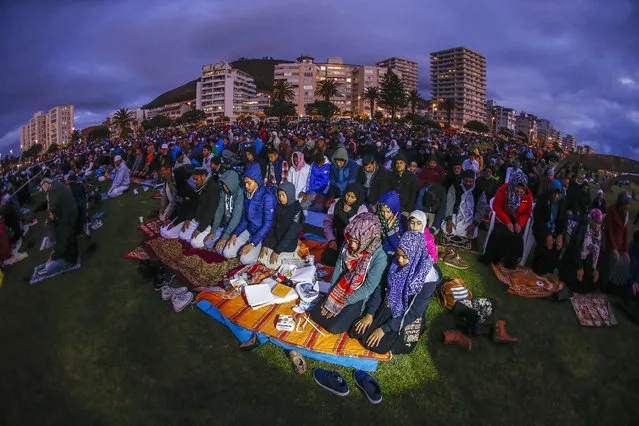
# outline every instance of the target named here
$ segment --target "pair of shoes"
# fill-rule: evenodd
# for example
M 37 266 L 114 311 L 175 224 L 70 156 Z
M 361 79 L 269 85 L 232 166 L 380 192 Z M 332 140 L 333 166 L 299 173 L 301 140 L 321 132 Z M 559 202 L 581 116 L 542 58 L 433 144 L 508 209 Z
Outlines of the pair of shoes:
M 171 300 L 174 295 L 179 295 L 188 292 L 188 288 L 186 287 L 182 287 L 176 288 L 168 286 L 170 285 L 165 285 L 160 288 L 162 300 L 165 301 Z
M 188 291 L 187 287 L 183 287 L 175 288 L 166 285 L 161 288 L 161 296 L 163 301 L 171 300 L 173 307 L 175 312 L 180 312 L 186 308 L 192 302 L 194 297 L 192 293 Z
M 313 370 L 313 377 L 318 385 L 332 393 L 339 396 L 347 396 L 350 392 L 349 386 L 341 375 L 337 372 L 317 368 Z M 379 404 L 382 400 L 382 392 L 381 387 L 377 381 L 366 372 L 356 369 L 353 373 L 353 380 L 369 401 L 373 404 Z
M 458 330 L 446 330 L 442 332 L 444 337 L 444 344 L 455 344 L 464 349 L 470 352 L 472 349 L 472 342 L 470 338 Z
M 468 268 L 468 263 L 457 254 L 454 249 L 449 249 L 449 251 L 444 255 L 443 260 L 445 265 L 455 268 L 464 270 Z

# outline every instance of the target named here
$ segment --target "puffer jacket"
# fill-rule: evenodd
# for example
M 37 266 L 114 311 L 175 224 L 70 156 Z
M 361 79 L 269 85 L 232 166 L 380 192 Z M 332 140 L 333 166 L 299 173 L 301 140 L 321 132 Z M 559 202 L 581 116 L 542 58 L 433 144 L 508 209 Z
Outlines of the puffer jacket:
M 348 154 L 345 148 L 339 147 L 333 155 L 330 170 L 330 176 L 329 181 L 330 187 L 328 196 L 331 198 L 338 198 L 344 195 L 345 188 L 350 184 L 356 182 L 359 165 L 353 160 L 349 159 Z M 343 160 L 347 163 L 341 169 L 335 164 L 335 160 Z
M 212 233 L 220 226 L 226 226 L 220 239 L 228 240 L 232 232 L 238 225 L 242 217 L 244 198 L 244 192 L 240 184 L 239 175 L 233 170 L 228 170 L 220 177 L 221 196 L 215 214 L 212 226 Z M 228 194 L 221 185 L 226 185 L 229 190 Z
M 243 207 L 242 217 L 238 225 L 233 232 L 233 235 L 238 236 L 247 229 L 250 235 L 250 242 L 255 246 L 259 245 L 268 233 L 273 223 L 274 213 L 276 202 L 274 195 L 264 185 L 262 174 L 258 164 L 252 163 L 247 169 L 244 175 L 258 183 L 258 187 L 252 195 L 245 191 L 245 197 Z

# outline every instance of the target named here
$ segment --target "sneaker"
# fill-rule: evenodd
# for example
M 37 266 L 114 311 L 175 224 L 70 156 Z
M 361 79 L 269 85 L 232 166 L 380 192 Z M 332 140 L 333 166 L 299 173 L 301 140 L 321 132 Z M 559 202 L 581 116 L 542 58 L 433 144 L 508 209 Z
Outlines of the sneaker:
M 193 293 L 187 291 L 187 292 L 179 294 L 174 294 L 171 299 L 173 306 L 175 312 L 180 312 L 193 301 Z
M 97 219 L 93 221 L 90 226 L 91 230 L 95 230 L 94 231 L 102 227 L 103 223 L 98 219 Z
M 382 391 L 380 386 L 378 382 L 368 374 L 366 372 L 359 370 L 355 370 L 352 375 L 354 380 L 356 384 L 365 395 L 369 402 L 373 404 L 379 404 L 382 400 Z
M 458 255 L 455 250 L 450 249 L 443 259 L 445 265 L 455 268 L 464 270 L 468 268 L 468 263 Z
M 160 288 L 162 300 L 166 301 L 171 299 L 173 295 L 178 294 L 183 294 L 189 291 L 187 287 L 182 287 L 176 288 L 168 286 L 170 285 L 165 285 Z
M 317 368 L 313 370 L 313 377 L 317 384 L 332 393 L 339 396 L 347 396 L 350 391 L 348 385 L 342 376 L 338 372 L 325 370 L 323 369 Z

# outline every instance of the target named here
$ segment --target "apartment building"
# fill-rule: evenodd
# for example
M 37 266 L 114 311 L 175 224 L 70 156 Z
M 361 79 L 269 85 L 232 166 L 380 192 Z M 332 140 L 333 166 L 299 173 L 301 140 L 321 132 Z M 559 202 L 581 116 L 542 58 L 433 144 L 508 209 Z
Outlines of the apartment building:
M 549 144 L 551 139 L 551 131 L 552 129 L 550 121 L 546 119 L 539 118 L 537 121 L 537 141 L 541 144 L 545 146 Z
M 550 135 L 548 139 L 548 144 L 561 144 L 562 140 L 563 140 L 562 135 L 560 131 L 553 128 L 551 128 L 550 133 Z
M 404 85 L 405 90 L 407 93 L 411 90 L 416 90 L 418 87 L 418 63 L 407 59 L 395 57 L 391 57 L 380 61 L 376 63 L 376 67 L 381 67 L 393 70 L 401 79 Z
M 48 145 L 52 144 L 65 145 L 71 142 L 71 134 L 74 129 L 74 111 L 73 106 L 58 106 L 49 110 L 48 117 L 49 138 L 47 146 Z
M 248 103 L 250 111 L 250 114 L 254 119 L 256 114 L 260 113 L 264 113 L 269 106 L 271 101 L 270 96 L 268 93 L 261 92 L 257 92 L 255 97 L 249 100 Z
M 516 123 L 517 113 L 515 109 L 499 106 L 495 100 L 489 100 L 487 103 L 487 110 L 486 123 L 491 130 L 496 133 L 503 129 L 507 129 L 514 133 L 516 132 Z
M 49 132 L 48 128 L 49 124 L 49 117 L 45 114 L 40 111 L 36 112 L 29 122 L 29 126 L 30 138 L 29 147 L 35 144 L 40 144 L 44 146 L 48 146 Z
M 536 142 L 538 135 L 538 120 L 536 116 L 525 112 L 521 112 L 519 116 L 517 116 L 516 127 L 516 131 L 525 134 L 530 142 Z
M 433 114 L 436 119 L 442 122 L 447 120 L 447 113 L 440 105 L 446 99 L 453 99 L 456 103 L 451 115 L 451 126 L 462 127 L 466 123 L 474 120 L 486 123 L 486 61 L 485 57 L 465 47 L 458 47 L 430 53 L 431 80 L 433 104 Z
M 344 64 L 342 57 L 329 57 L 326 64 L 316 64 L 317 84 L 324 80 L 333 80 L 337 85 L 339 95 L 328 99 L 333 103 L 343 112 L 355 112 L 355 104 L 353 101 L 353 75 L 359 66 L 354 65 Z
M 377 66 L 358 66 L 353 73 L 353 96 L 354 108 L 353 112 L 370 116 L 375 113 L 375 111 L 371 112 L 370 107 L 370 102 L 363 97 L 367 88 L 374 87 L 380 88 L 382 81 L 388 70 L 388 68 Z M 381 110 L 378 100 L 375 105 L 375 110 Z M 394 72 L 401 78 L 401 74 L 397 71 Z
M 20 147 L 23 152 L 25 150 L 31 147 L 31 141 L 29 124 L 20 127 Z
M 281 80 L 287 81 L 293 88 L 295 95 L 290 101 L 295 105 L 298 116 L 305 116 L 305 106 L 315 101 L 314 94 L 316 87 L 317 77 L 318 71 L 314 62 L 314 58 L 305 54 L 301 54 L 297 59 L 295 63 L 286 63 L 276 64 L 274 68 L 274 81 Z
M 256 96 L 256 87 L 253 77 L 242 71 L 234 68 L 227 61 L 218 61 L 217 63 L 202 65 L 202 75 L 196 89 L 196 108 L 204 111 L 208 121 L 213 121 L 218 117 L 227 116 L 233 120 L 237 119 L 241 114 L 248 115 L 251 111 L 248 102 Z
M 566 151 L 572 152 L 576 151 L 577 147 L 577 142 L 574 136 L 572 135 L 566 135 L 563 139 L 562 141 L 561 148 Z

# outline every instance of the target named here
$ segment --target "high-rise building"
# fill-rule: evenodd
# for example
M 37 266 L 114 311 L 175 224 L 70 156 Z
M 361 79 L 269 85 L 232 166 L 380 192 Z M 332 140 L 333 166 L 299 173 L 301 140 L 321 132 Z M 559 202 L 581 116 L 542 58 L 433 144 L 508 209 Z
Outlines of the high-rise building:
M 553 128 L 551 128 L 550 133 L 550 135 L 548 139 L 548 144 L 552 144 L 554 145 L 558 144 L 561 145 L 563 139 L 562 136 L 561 132 Z
M 447 119 L 447 111 L 440 105 L 447 99 L 453 99 L 455 103 L 451 116 L 451 125 L 461 127 L 466 123 L 474 120 L 486 123 L 486 61 L 485 57 L 465 47 L 458 47 L 431 53 L 431 87 L 433 102 L 433 114 L 436 119 L 443 122 Z
M 537 121 L 537 141 L 541 144 L 545 146 L 550 143 L 551 133 L 552 128 L 549 120 L 540 118 Z
M 353 73 L 359 68 L 355 65 L 344 64 L 342 57 L 329 57 L 326 64 L 316 64 L 317 85 L 319 86 L 320 82 L 324 80 L 331 80 L 336 83 L 339 95 L 328 99 L 334 104 L 343 112 L 349 111 L 353 113 L 356 109 L 356 103 L 353 102 Z M 316 97 L 317 101 L 321 98 Z
M 487 103 L 487 113 L 486 122 L 488 126 L 494 133 L 498 133 L 502 129 L 507 129 L 514 133 L 516 130 L 516 110 L 497 105 L 496 101 L 490 99 Z
M 49 111 L 48 116 L 49 139 L 47 145 L 54 144 L 65 145 L 71 142 L 71 134 L 74 129 L 74 110 L 73 106 L 56 106 Z
M 516 128 L 517 132 L 525 134 L 529 142 L 537 142 L 538 126 L 538 122 L 536 116 L 522 111 L 518 117 L 517 115 Z
M 202 65 L 202 75 L 196 89 L 196 108 L 204 111 L 208 121 L 212 121 L 219 117 L 227 116 L 233 120 L 237 119 L 242 114 L 246 115 L 251 114 L 249 100 L 256 97 L 256 87 L 253 77 L 243 71 L 233 68 L 227 61 L 218 61 L 217 63 Z
M 29 124 L 20 127 L 20 147 L 23 152 L 25 150 L 31 147 L 31 142 Z
M 576 138 L 572 135 L 566 135 L 563 139 L 561 146 L 563 150 L 567 151 L 572 152 L 576 151 L 577 145 Z
M 389 68 L 374 66 L 358 66 L 353 73 L 353 93 L 354 111 L 358 114 L 366 114 L 371 116 L 370 103 L 364 96 L 367 88 L 374 87 L 380 88 L 380 84 Z M 379 101 L 377 101 L 375 105 L 376 110 L 380 110 Z M 397 74 L 401 79 L 401 74 L 395 70 Z M 375 111 L 372 112 L 374 115 Z
M 30 138 L 28 147 L 27 148 L 35 144 L 40 144 L 46 147 L 49 145 L 48 138 L 48 132 L 47 128 L 49 124 L 49 117 L 45 114 L 39 111 L 32 117 L 29 123 Z
M 290 101 L 295 104 L 297 113 L 300 117 L 305 115 L 305 107 L 315 101 L 314 92 L 316 88 L 317 74 L 316 66 L 314 62 L 314 58 L 308 55 L 302 54 L 295 63 L 286 63 L 276 64 L 274 68 L 274 81 L 283 80 L 287 81 L 293 88 L 295 95 Z
M 376 63 L 376 66 L 393 70 L 401 79 L 407 93 L 411 90 L 416 90 L 418 86 L 418 63 L 410 60 L 396 57 L 390 57 L 392 58 L 385 59 Z

